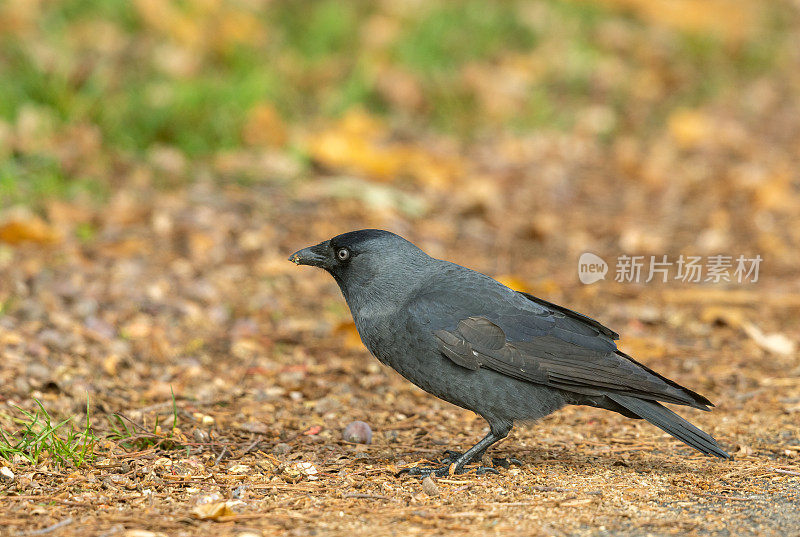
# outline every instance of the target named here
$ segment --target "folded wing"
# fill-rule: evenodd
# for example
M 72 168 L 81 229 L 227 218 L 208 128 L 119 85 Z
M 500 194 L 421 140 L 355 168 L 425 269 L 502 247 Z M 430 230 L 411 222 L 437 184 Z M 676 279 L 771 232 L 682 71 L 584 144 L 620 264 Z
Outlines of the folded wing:
M 454 330 L 434 330 L 439 351 L 455 363 L 468 369 L 488 368 L 514 378 L 589 396 L 617 394 L 655 401 L 686 405 L 705 410 L 712 405 L 706 398 L 658 374 L 611 346 L 594 344 L 594 340 L 589 340 L 585 330 L 570 330 L 572 323 L 578 325 L 582 319 L 572 316 L 567 317 L 569 324 L 554 319 L 549 330 L 512 331 L 518 336 L 522 333 L 523 337 L 510 338 L 498 324 L 484 317 L 475 316 L 461 319 Z M 605 328 L 593 321 L 597 325 L 586 323 L 585 328 L 600 331 L 598 327 Z M 610 334 L 600 332 L 603 339 L 617 335 L 609 330 Z M 579 344 L 584 340 L 593 342 L 589 347 Z

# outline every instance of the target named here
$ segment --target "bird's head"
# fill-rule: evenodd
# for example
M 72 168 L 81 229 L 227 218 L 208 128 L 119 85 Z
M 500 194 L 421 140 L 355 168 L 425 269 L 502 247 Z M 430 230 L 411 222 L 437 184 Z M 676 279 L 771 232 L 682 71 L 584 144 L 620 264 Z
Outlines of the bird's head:
M 413 281 L 418 274 L 424 272 L 430 260 L 429 256 L 406 239 L 387 231 L 372 229 L 367 229 L 342 234 L 313 246 L 307 247 L 292 254 L 288 259 L 298 265 L 308 265 L 323 268 L 335 278 L 349 302 L 353 290 L 357 289 L 374 292 L 377 287 L 387 290 L 404 285 L 413 286 Z

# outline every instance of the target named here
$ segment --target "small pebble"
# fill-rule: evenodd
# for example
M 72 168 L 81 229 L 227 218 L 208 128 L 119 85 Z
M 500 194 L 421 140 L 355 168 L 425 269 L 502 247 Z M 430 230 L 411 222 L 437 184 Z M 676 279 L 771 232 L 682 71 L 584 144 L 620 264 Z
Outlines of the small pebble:
M 371 444 L 372 438 L 372 431 L 369 425 L 362 421 L 354 421 L 346 426 L 343 432 L 343 439 L 348 442 L 363 444 Z
M 422 484 L 422 488 L 425 493 L 429 496 L 434 497 L 439 495 L 439 491 L 438 487 L 433 479 L 432 479 L 430 475 L 423 479 Z
M 0 482 L 8 483 L 12 483 L 15 479 L 15 475 L 11 469 L 7 467 L 2 467 L 0 470 Z
M 274 455 L 281 456 L 286 454 L 291 450 L 291 446 L 286 443 L 278 443 L 273 447 L 272 451 Z

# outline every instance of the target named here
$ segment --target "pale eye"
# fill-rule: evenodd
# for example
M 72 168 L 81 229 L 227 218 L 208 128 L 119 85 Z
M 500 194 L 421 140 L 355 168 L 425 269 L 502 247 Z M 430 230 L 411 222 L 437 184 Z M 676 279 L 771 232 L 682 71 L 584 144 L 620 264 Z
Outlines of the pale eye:
M 350 253 L 349 249 L 345 248 L 341 248 L 337 250 L 336 255 L 340 262 L 341 261 L 347 261 L 350 257 Z

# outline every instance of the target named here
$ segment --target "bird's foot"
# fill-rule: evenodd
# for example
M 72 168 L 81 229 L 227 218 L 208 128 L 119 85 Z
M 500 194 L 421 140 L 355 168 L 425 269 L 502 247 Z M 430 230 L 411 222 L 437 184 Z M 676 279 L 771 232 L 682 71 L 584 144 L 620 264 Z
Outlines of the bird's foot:
M 423 478 L 432 475 L 436 477 L 445 477 L 450 475 L 450 463 L 442 466 L 420 466 L 401 469 L 397 474 L 397 476 L 407 473 L 410 476 L 420 477 Z
M 443 458 L 439 460 L 439 466 L 420 466 L 402 469 L 397 474 L 397 476 L 406 473 L 411 476 L 424 477 L 431 475 L 438 477 L 443 477 L 468 473 L 474 470 L 477 476 L 484 475 L 488 473 L 500 474 L 497 468 L 509 468 L 513 465 L 522 466 L 522 462 L 515 458 L 492 458 L 491 461 L 492 466 L 485 465 L 481 465 L 480 462 L 484 462 L 480 452 L 472 457 L 466 458 L 464 453 L 453 450 L 446 450 Z M 480 463 L 476 466 L 466 466 L 474 461 Z
M 496 468 L 481 466 L 465 467 L 467 466 L 457 467 L 453 463 L 440 466 L 420 466 L 402 469 L 397 473 L 397 477 L 405 473 L 410 476 L 421 477 L 423 478 L 432 475 L 436 477 L 447 477 L 453 475 L 461 475 L 475 470 L 475 475 L 478 476 L 489 473 L 500 474 Z

